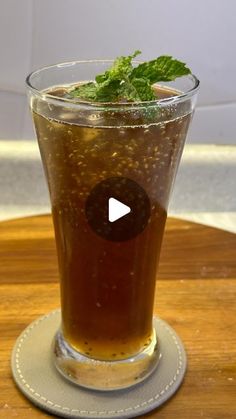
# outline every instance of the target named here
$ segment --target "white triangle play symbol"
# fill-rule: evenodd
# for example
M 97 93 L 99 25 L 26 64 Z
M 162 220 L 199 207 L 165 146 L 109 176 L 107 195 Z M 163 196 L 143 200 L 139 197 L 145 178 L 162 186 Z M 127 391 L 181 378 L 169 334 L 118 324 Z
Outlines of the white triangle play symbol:
M 113 222 L 121 218 L 127 214 L 131 212 L 131 208 L 118 200 L 114 198 L 109 198 L 108 204 L 108 218 L 110 222 Z

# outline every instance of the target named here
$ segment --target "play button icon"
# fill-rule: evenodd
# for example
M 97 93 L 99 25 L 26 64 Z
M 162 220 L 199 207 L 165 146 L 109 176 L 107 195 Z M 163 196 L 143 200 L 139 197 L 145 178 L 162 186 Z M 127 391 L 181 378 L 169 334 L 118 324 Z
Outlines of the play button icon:
M 150 215 L 150 202 L 146 192 L 139 184 L 129 178 L 121 177 L 113 177 L 104 180 L 97 184 L 91 191 L 87 199 L 85 207 L 85 212 L 88 224 L 96 234 L 107 240 L 114 241 L 123 241 L 132 239 L 142 232 L 145 228 L 148 222 Z
M 112 222 L 113 222 L 119 219 L 127 214 L 131 212 L 131 208 L 114 198 L 109 198 L 108 217 L 109 221 Z

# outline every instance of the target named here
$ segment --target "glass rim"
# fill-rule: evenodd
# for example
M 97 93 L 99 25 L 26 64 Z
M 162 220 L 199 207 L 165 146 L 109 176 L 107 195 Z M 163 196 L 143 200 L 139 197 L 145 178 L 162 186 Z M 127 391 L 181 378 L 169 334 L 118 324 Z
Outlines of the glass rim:
M 89 60 L 78 60 L 58 63 L 47 66 L 45 66 L 33 71 L 27 76 L 25 81 L 27 89 L 28 89 L 37 96 L 46 101 L 63 105 L 63 103 L 72 105 L 79 108 L 97 109 L 112 108 L 132 108 L 136 107 L 140 108 L 145 107 L 165 106 L 181 102 L 195 95 L 199 89 L 200 83 L 199 79 L 192 73 L 184 76 L 181 78 L 187 78 L 191 80 L 193 84 L 191 88 L 174 96 L 171 96 L 167 98 L 157 99 L 147 101 L 107 102 L 83 101 L 77 101 L 73 98 L 67 98 L 59 97 L 41 90 L 34 86 L 31 80 L 34 76 L 39 74 L 42 72 L 55 68 L 64 68 L 73 66 L 77 64 L 93 64 L 112 63 L 115 61 L 111 59 L 93 59 Z M 133 60 L 133 63 L 140 64 L 144 61 L 137 60 Z M 160 86 L 165 87 L 165 84 Z

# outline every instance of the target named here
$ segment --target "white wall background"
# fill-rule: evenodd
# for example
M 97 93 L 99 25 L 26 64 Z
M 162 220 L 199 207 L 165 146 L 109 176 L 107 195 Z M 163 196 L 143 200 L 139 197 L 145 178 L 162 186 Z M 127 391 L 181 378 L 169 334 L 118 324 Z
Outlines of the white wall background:
M 189 137 L 189 142 L 236 144 L 236 4 L 235 0 L 201 0 L 195 1 L 185 0 L 27 0 L 0 0 L 0 138 L 23 139 L 32 138 L 33 134 L 25 93 L 24 78 L 32 69 L 60 61 L 91 58 L 113 58 L 120 54 L 125 55 L 137 49 L 143 50 L 143 59 L 150 59 L 162 54 L 170 54 L 186 62 L 192 70 L 201 80 L 201 91 L 194 120 Z

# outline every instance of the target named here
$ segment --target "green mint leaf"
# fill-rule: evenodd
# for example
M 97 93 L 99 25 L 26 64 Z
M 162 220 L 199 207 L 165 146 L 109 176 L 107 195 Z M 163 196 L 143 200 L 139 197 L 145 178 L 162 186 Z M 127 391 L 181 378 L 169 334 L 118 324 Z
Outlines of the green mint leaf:
M 77 98 L 88 101 L 103 102 L 110 102 L 117 99 L 117 84 L 116 82 L 111 80 L 111 81 L 104 83 L 99 86 L 96 83 L 92 82 L 82 85 L 81 85 L 77 87 L 68 94 L 72 96 L 72 97 Z
M 156 59 L 148 62 L 143 63 L 134 68 L 131 74 L 131 78 L 138 78 L 140 77 L 148 79 L 151 84 L 161 81 L 172 81 L 179 77 L 186 75 L 191 73 L 190 69 L 186 67 L 186 64 L 175 59 L 170 56 L 161 56 Z
M 157 97 L 156 96 L 152 87 L 148 79 L 144 78 L 132 78 L 132 84 L 135 88 L 141 101 L 148 101 L 153 100 Z
M 78 86 L 69 93 L 72 97 L 77 97 L 83 100 L 89 100 L 97 102 L 128 101 L 133 101 L 137 102 L 154 100 L 156 96 L 152 87 L 153 84 L 159 81 L 170 81 L 174 80 L 178 77 L 191 73 L 185 64 L 169 56 L 161 56 L 154 60 L 140 64 L 136 67 L 132 67 L 132 60 L 141 53 L 138 49 L 131 55 L 118 57 L 110 68 L 103 73 L 96 76 L 95 81 L 83 84 Z
M 141 54 L 141 51 L 137 50 L 131 55 L 127 57 L 123 56 L 116 58 L 111 68 L 106 71 L 103 74 L 97 75 L 95 79 L 98 84 L 102 83 L 109 79 L 123 81 L 127 76 L 128 78 L 133 69 L 132 64 L 132 59 L 136 57 L 137 55 Z
M 118 96 L 118 91 L 120 84 L 119 80 L 112 79 L 108 79 L 101 83 L 96 85 L 96 100 L 102 102 L 107 102 L 116 101 Z
M 93 100 L 95 100 L 97 96 L 97 87 L 95 83 L 94 82 L 90 82 L 88 83 L 79 85 L 76 88 L 69 92 L 69 95 L 73 97 L 78 97 L 82 99 Z

